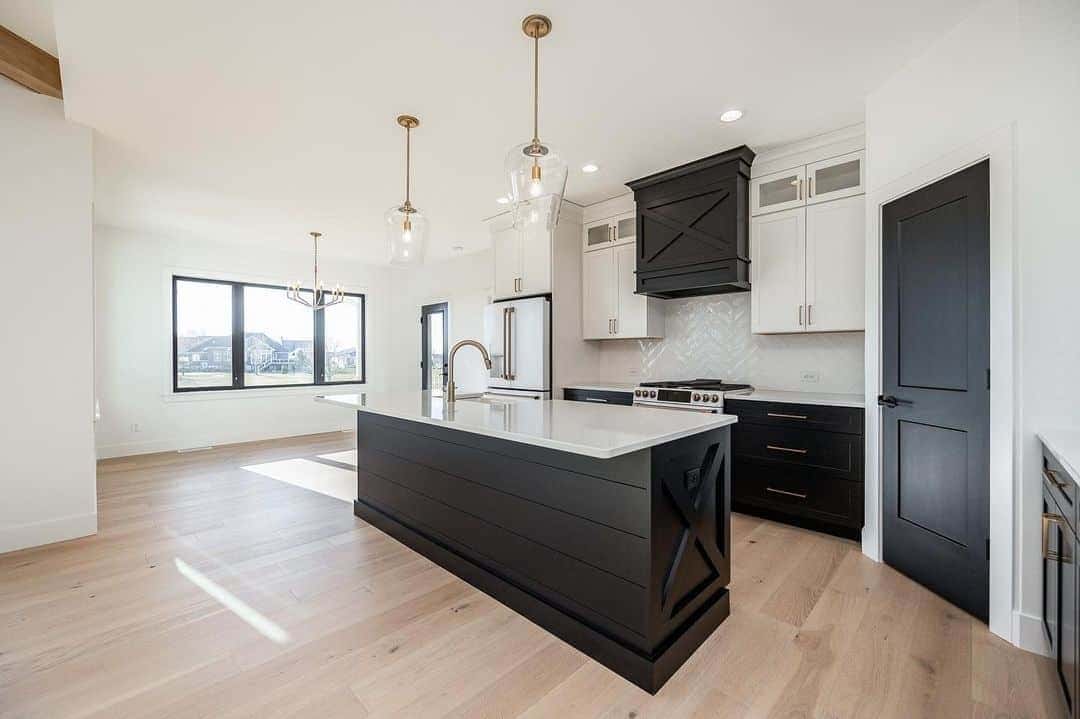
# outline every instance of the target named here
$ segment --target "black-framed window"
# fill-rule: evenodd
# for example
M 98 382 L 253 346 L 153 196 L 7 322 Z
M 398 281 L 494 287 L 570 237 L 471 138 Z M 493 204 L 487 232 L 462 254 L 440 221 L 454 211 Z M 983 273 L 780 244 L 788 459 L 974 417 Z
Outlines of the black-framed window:
M 351 384 L 366 382 L 366 299 L 363 294 L 347 293 L 343 302 L 316 312 L 288 299 L 285 286 L 180 276 L 172 277 L 173 344 L 173 392 Z

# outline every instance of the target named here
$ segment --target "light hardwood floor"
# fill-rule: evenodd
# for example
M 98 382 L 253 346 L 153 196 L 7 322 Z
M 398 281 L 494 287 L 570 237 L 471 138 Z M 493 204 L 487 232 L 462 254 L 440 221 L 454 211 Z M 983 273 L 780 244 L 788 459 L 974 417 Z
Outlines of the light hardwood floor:
M 94 537 L 0 556 L 0 715 L 7 717 L 392 717 L 859 717 L 1052 717 L 1043 698 L 1052 690 L 1042 661 L 990 635 L 985 626 L 889 568 L 866 559 L 852 543 L 740 515 L 733 517 L 732 615 L 657 695 L 652 697 L 435 565 L 352 516 L 348 503 L 244 470 L 242 466 L 340 451 L 352 445 L 351 435 L 339 433 L 227 447 L 195 454 L 160 454 L 99 463 L 99 534 Z

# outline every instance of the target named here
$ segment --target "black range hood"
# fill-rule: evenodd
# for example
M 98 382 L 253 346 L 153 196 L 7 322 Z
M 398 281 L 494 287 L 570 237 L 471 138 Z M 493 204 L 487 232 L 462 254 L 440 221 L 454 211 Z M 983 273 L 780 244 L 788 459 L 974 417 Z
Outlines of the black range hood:
M 635 195 L 637 232 L 636 293 L 666 299 L 748 291 L 750 287 L 749 276 L 749 176 L 755 153 L 745 145 L 627 183 Z

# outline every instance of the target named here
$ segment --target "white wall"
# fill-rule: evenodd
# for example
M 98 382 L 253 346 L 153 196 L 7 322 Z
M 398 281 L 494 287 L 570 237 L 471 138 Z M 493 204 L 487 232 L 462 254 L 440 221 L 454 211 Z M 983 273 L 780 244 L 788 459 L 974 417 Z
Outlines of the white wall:
M 492 251 L 488 250 L 442 262 L 425 265 L 401 275 L 390 292 L 393 301 L 389 316 L 394 328 L 388 382 L 394 388 L 418 390 L 422 384 L 419 363 L 421 353 L 420 310 L 423 305 L 447 302 L 449 311 L 448 322 L 448 346 L 462 339 L 483 340 L 483 307 L 490 302 L 493 273 Z M 485 390 L 487 383 L 487 375 L 480 353 L 467 347 L 459 352 L 455 365 L 455 379 L 459 392 L 473 392 Z M 484 230 L 478 222 L 478 232 Z
M 31 92 L 0 77 L 0 232 L 4 261 L 0 296 L 4 309 L 0 323 L 4 351 L 0 353 L 0 375 L 6 378 L 0 440 L 0 552 L 96 533 L 96 480 L 93 450 L 92 138 L 89 129 L 66 123 L 61 102 Z
M 189 393 L 177 395 L 171 393 L 171 273 L 282 284 L 296 278 L 298 268 L 308 268 L 312 258 L 308 252 L 282 253 L 185 238 L 164 238 L 98 226 L 95 230 L 95 263 L 97 306 L 97 393 L 102 413 L 97 428 L 98 457 L 120 456 L 336 430 L 354 426 L 353 414 L 315 403 L 312 398 L 327 388 L 301 388 Z M 385 389 L 396 362 L 392 355 L 390 311 L 398 296 L 395 288 L 400 271 L 337 260 L 324 260 L 319 267 L 330 283 L 341 283 L 349 290 L 367 294 L 367 390 Z
M 1011 278 L 1015 281 L 1016 366 L 1015 371 L 1016 473 L 1012 494 L 1016 533 L 1013 640 L 1030 647 L 1037 646 L 1040 609 L 1039 446 L 1034 434 L 1042 427 L 1080 425 L 1080 334 L 1073 310 L 1077 268 L 1080 264 L 1080 215 L 1072 208 L 1080 188 L 1080 148 L 1076 135 L 1080 106 L 1080 5 L 1075 0 L 990 0 L 867 98 L 867 179 L 871 192 L 890 186 L 982 138 L 1015 130 L 1010 202 L 1014 205 L 1010 228 L 1016 247 Z M 877 308 L 876 289 L 868 284 L 868 309 Z M 877 357 L 868 335 L 868 363 Z M 867 253 L 880 239 L 872 232 Z

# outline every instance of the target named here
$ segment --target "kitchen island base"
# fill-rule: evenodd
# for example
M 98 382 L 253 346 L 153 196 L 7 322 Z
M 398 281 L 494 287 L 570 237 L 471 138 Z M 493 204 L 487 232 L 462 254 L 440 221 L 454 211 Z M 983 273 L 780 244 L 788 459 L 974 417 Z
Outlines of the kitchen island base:
M 358 495 L 353 513 L 557 636 L 650 693 L 655 693 L 729 614 L 730 542 L 730 432 L 726 426 L 606 459 L 592 457 L 380 415 L 358 412 Z

